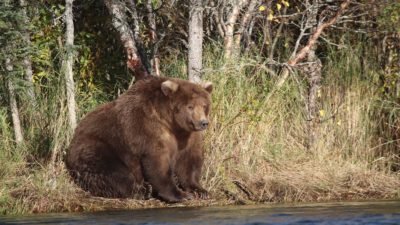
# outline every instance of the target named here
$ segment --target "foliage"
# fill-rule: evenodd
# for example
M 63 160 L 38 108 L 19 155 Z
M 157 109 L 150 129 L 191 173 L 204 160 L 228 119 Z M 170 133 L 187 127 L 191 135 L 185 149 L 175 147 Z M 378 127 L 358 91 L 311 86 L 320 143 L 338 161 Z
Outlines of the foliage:
M 378 22 L 379 20 L 380 25 L 386 27 L 388 30 L 393 31 L 399 32 L 400 28 L 398 24 L 400 24 L 400 3 L 398 2 L 394 2 L 383 6 L 382 12 L 380 16 Z
M 22 71 L 18 64 L 14 65 L 16 61 L 21 60 L 26 54 L 27 50 L 24 44 L 23 36 L 22 32 L 23 32 L 25 28 L 23 25 L 23 18 L 20 11 L 16 5 L 4 1 L 0 6 L 0 61 L 5 62 L 6 59 L 10 60 L 10 64 L 14 66 L 12 73 L 6 78 L 13 79 L 18 78 L 18 75 L 21 75 Z M 0 72 L 5 73 L 6 69 L 4 63 L 0 67 Z
M 212 122 L 206 134 L 206 159 L 203 182 L 215 198 L 232 203 L 242 203 L 248 200 L 265 202 L 272 201 L 309 201 L 387 198 L 399 197 L 400 180 L 398 173 L 400 168 L 399 131 L 399 95 L 400 91 L 398 32 L 400 3 L 369 5 L 369 1 L 362 1 L 349 9 L 347 17 L 325 31 L 315 51 L 323 65 L 321 86 L 317 99 L 318 109 L 316 130 L 319 136 L 311 153 L 306 146 L 308 77 L 296 67 L 286 83 L 276 92 L 274 88 L 280 73 L 296 47 L 304 46 L 308 37 L 297 40 L 308 12 L 302 1 L 260 1 L 252 14 L 253 18 L 240 40 L 240 54 L 230 62 L 224 58 L 223 37 L 219 34 L 214 14 L 221 9 L 225 17 L 231 9 L 227 1 L 209 1 L 226 3 L 227 7 L 220 9 L 220 5 L 207 5 L 206 10 L 204 57 L 204 78 L 214 83 Z M 30 23 L 25 22 L 21 9 L 17 4 L 0 3 L 0 214 L 91 210 L 115 207 L 139 207 L 144 202 L 96 199 L 81 191 L 70 181 L 63 164 L 63 156 L 72 135 L 67 130 L 65 84 L 61 71 L 61 60 L 64 53 L 64 26 L 63 21 L 64 1 L 58 0 L 28 1 L 27 13 Z M 75 48 L 76 53 L 74 71 L 79 119 L 100 104 L 116 98 L 129 87 L 133 78 L 125 65 L 124 50 L 103 2 L 76 0 L 74 4 Z M 158 46 L 162 73 L 171 77 L 187 78 L 187 17 L 190 10 L 186 1 L 153 1 L 159 38 Z M 15 144 L 7 94 L 6 81 L 11 76 L 16 81 L 18 101 L 26 142 L 19 147 Z M 146 1 L 137 1 L 141 43 L 145 55 L 150 57 L 155 44 L 151 42 L 146 17 Z M 28 55 L 32 61 L 36 104 L 32 105 L 25 93 L 27 83 L 23 78 L 23 61 Z M 338 7 L 327 2 L 317 11 L 327 17 Z M 12 73 L 5 70 L 4 61 L 8 58 L 12 59 L 14 69 Z M 28 33 L 32 44 L 27 47 L 23 36 Z M 164 205 L 150 201 L 149 207 Z M 132 25 L 135 18 L 127 9 Z

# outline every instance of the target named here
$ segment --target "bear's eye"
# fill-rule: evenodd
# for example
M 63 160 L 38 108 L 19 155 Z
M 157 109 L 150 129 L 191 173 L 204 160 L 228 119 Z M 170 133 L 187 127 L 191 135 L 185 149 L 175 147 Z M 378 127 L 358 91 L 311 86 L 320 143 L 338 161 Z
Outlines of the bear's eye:
M 188 108 L 189 110 L 193 110 L 194 108 L 194 106 L 193 105 L 189 105 Z
M 209 109 L 208 105 L 204 105 L 203 108 L 204 110 L 208 115 Z

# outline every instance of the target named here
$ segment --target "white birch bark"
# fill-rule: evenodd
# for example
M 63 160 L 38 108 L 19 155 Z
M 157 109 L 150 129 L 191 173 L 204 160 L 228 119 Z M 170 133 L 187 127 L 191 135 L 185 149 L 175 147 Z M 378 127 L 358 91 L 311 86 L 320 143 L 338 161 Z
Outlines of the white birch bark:
M 73 52 L 74 40 L 74 32 L 73 13 L 72 9 L 74 0 L 66 0 L 65 16 L 66 26 L 66 31 L 65 35 L 66 41 L 65 40 L 66 55 L 63 62 L 66 85 L 67 103 L 69 123 L 71 129 L 74 130 L 77 124 L 76 115 L 75 87 L 73 76 L 73 66 L 74 56 Z
M 133 32 L 134 38 L 135 40 L 139 40 L 140 29 L 139 18 L 138 11 L 136 5 L 135 0 L 127 0 L 126 3 L 128 4 L 128 8 L 130 13 L 133 20 Z
M 146 4 L 148 25 L 149 25 L 150 30 L 150 37 L 153 45 L 158 45 L 156 44 L 158 40 L 156 29 L 157 30 L 155 18 L 152 5 L 152 0 L 147 0 Z M 160 60 L 158 54 L 158 50 L 157 46 L 154 46 L 153 54 L 151 59 L 152 73 L 157 76 L 160 76 L 160 72 L 159 65 Z
M 136 79 L 140 79 L 149 75 L 147 72 L 141 59 L 139 56 L 134 34 L 127 21 L 126 8 L 125 2 L 116 0 L 104 0 L 106 6 L 109 12 L 112 17 L 112 22 L 113 26 L 118 32 L 120 36 L 120 39 L 125 49 L 127 56 L 127 65 L 134 73 Z
M 241 10 L 244 6 L 248 3 L 247 0 L 234 0 L 232 4 L 232 10 L 228 17 L 225 27 L 224 46 L 224 53 L 225 59 L 227 59 L 231 58 L 233 48 L 234 38 L 234 28 Z
M 234 41 L 235 45 L 233 49 L 234 49 L 235 53 L 236 54 L 240 52 L 240 43 L 244 32 L 248 26 L 251 19 L 252 19 L 255 8 L 258 2 L 258 0 L 251 0 L 249 4 L 245 14 L 242 17 L 240 26 L 238 30 L 234 36 Z
M 20 144 L 24 141 L 23 136 L 21 123 L 19 113 L 14 85 L 11 77 L 8 77 L 7 82 L 8 89 L 9 93 L 10 107 L 13 125 L 14 130 L 15 140 L 17 144 Z M 6 69 L 9 73 L 10 75 L 13 70 L 13 66 L 10 59 L 6 59 Z
M 202 0 L 191 0 L 190 3 L 191 4 L 189 16 L 189 37 L 188 66 L 188 77 L 190 81 L 197 83 L 201 81 L 202 59 L 202 55 L 203 51 L 202 47 L 203 39 L 203 13 Z
M 25 71 L 25 79 L 27 82 L 27 93 L 30 98 L 30 101 L 34 101 L 31 103 L 35 103 L 35 95 L 33 83 L 33 77 L 32 64 L 31 60 L 30 55 L 28 55 L 24 58 L 23 63 Z M 26 9 L 27 5 L 25 1 L 26 0 L 19 0 L 20 5 L 24 22 L 26 26 L 29 22 L 29 20 Z M 24 40 L 26 45 L 29 47 L 31 46 L 30 35 L 29 33 L 25 31 L 23 35 Z

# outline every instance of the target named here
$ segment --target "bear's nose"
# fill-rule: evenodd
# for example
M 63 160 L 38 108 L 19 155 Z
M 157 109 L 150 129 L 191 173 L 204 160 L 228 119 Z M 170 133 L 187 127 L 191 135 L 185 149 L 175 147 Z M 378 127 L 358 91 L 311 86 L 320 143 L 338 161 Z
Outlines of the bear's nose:
M 208 120 L 201 120 L 200 123 L 201 130 L 202 129 L 208 128 L 207 127 L 209 123 Z

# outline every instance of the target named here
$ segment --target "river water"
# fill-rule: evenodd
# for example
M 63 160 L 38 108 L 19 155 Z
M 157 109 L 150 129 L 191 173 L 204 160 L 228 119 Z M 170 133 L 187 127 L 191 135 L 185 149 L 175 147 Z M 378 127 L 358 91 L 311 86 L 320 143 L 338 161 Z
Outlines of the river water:
M 301 224 L 305 225 L 312 224 L 346 224 L 350 225 L 357 224 L 373 224 L 379 225 L 400 224 L 400 201 L 381 201 L 377 202 L 358 202 L 324 203 L 293 205 L 279 205 L 275 204 L 243 206 L 207 207 L 187 208 L 176 208 L 146 209 L 89 213 L 42 214 L 23 217 L 0 217 L 0 224 L 44 224 L 48 225 L 55 224 L 81 225 L 85 224 L 114 225 L 128 225 L 132 224 L 151 225 L 158 225 L 189 224 L 198 225 L 202 224 L 219 225 L 240 225 L 244 224 L 249 225 L 274 224 L 284 225 L 285 224 Z

